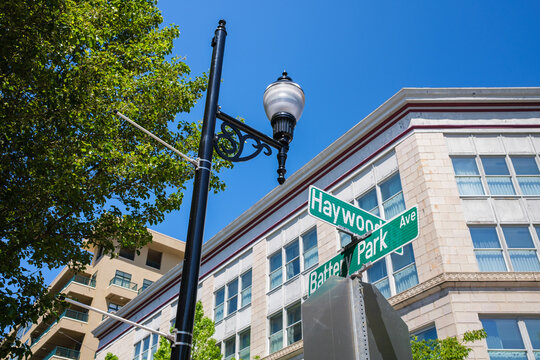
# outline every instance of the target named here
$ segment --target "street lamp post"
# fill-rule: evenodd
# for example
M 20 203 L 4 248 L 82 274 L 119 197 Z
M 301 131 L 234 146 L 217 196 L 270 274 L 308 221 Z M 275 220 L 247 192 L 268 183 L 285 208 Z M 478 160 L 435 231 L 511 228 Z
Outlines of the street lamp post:
M 226 33 L 225 20 L 220 20 L 212 42 L 213 49 L 202 130 L 198 156 L 198 164 L 195 175 L 186 246 L 177 310 L 175 336 L 172 350 L 171 359 L 178 360 L 189 360 L 191 351 L 193 327 L 206 211 L 213 151 L 215 149 L 219 156 L 230 161 L 246 161 L 256 156 L 264 150 L 264 155 L 271 155 L 271 146 L 278 151 L 278 181 L 281 185 L 285 180 L 285 163 L 290 142 L 293 137 L 293 131 L 297 121 L 300 117 L 304 106 L 304 94 L 299 85 L 293 82 L 286 72 L 275 82 L 268 86 L 262 98 L 266 114 L 270 120 L 273 128 L 273 139 L 226 114 L 218 110 L 218 100 Z M 255 142 L 253 153 L 242 156 L 247 139 Z M 222 120 L 221 133 L 215 135 L 216 118 Z

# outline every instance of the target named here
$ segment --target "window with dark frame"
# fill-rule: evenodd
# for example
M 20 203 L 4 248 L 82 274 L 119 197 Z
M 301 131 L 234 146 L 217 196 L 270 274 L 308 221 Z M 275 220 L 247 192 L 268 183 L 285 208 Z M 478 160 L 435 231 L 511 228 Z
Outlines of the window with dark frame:
M 119 256 L 126 259 L 130 260 L 134 260 L 135 256 L 135 249 L 131 249 L 122 247 L 119 251 Z
M 150 249 L 148 249 L 147 259 L 146 261 L 146 265 L 152 267 L 156 269 L 160 269 L 161 265 L 162 253 L 158 251 Z

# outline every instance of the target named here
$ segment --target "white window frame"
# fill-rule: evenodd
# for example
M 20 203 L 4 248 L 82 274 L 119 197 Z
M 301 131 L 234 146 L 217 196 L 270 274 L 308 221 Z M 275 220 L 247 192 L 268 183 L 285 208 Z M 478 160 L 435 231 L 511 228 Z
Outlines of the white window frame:
M 384 258 L 386 270 L 387 275 L 384 277 L 374 282 L 371 281 L 368 276 L 367 271 L 362 274 L 362 280 L 374 284 L 381 282 L 386 279 L 388 279 L 390 291 L 390 297 L 394 296 L 402 292 L 408 290 L 406 289 L 397 293 L 395 274 L 403 271 L 407 268 L 414 266 L 416 267 L 416 260 L 402 268 L 394 270 L 394 265 L 391 256 L 393 254 L 389 254 L 378 260 L 375 262 L 383 261 Z M 412 242 L 404 246 L 412 246 Z M 413 249 L 413 256 L 414 254 L 414 247 Z M 417 269 L 416 272 L 418 277 Z
M 235 358 L 237 353 L 236 350 L 237 350 L 236 341 L 237 343 L 236 336 L 236 335 L 223 340 L 223 359 L 226 360 L 231 360 Z M 233 345 L 233 350 L 232 354 L 226 355 L 227 345 L 228 343 L 232 343 Z
M 283 247 L 269 255 L 267 259 L 268 267 L 268 283 L 269 291 L 280 288 L 282 285 L 292 281 L 297 278 L 307 270 L 315 268 L 319 265 L 319 258 L 318 249 L 319 243 L 316 225 L 310 227 L 292 240 L 287 242 Z M 304 236 L 314 231 L 316 239 L 317 262 L 312 265 L 308 268 L 305 268 L 305 255 L 306 251 L 304 248 Z M 286 253 L 286 249 L 292 246 L 297 241 L 299 250 L 298 256 L 292 259 L 287 262 Z M 299 272 L 290 278 L 287 279 L 287 265 L 297 260 L 299 261 Z M 281 266 L 270 273 L 270 258 L 281 255 Z M 272 286 L 272 274 L 280 272 L 281 270 L 281 282 L 273 287 Z M 314 249 L 313 248 L 307 249 L 308 250 Z
M 153 358 L 153 354 L 156 352 L 159 345 L 159 334 L 149 334 L 143 338 L 133 345 L 133 350 L 134 352 L 132 358 L 134 360 L 150 360 Z M 145 358 L 142 357 L 144 353 L 144 341 L 148 338 L 149 344 L 148 351 Z M 139 352 L 140 353 L 136 354 L 137 344 L 140 344 Z
M 240 300 L 239 305 L 239 309 L 241 309 L 251 304 L 252 288 L 252 275 L 253 277 L 252 269 L 249 269 L 249 270 L 240 275 L 239 280 L 240 278 L 239 294 Z M 245 286 L 244 279 L 244 277 L 249 273 L 250 275 L 250 281 L 248 286 Z M 244 294 L 246 294 L 249 293 L 249 302 L 244 303 Z
M 216 343 L 216 346 L 219 348 L 224 360 L 232 359 L 243 360 L 251 360 L 246 358 L 240 358 L 240 352 L 245 349 L 248 348 L 250 352 L 251 357 L 251 328 L 249 327 L 243 329 L 221 341 Z M 229 358 L 225 357 L 226 343 L 231 340 L 235 341 L 234 342 L 234 352 Z M 250 342 L 248 346 L 244 348 L 240 349 L 240 337 L 246 334 L 248 332 Z
M 237 359 L 242 360 L 250 360 L 249 358 L 251 355 L 251 330 L 252 329 L 248 328 L 246 329 L 238 332 L 237 337 Z M 241 344 L 240 340 L 242 336 L 246 334 L 247 333 L 249 337 L 249 343 L 248 347 L 240 348 Z M 246 358 L 240 357 L 240 353 L 246 349 L 248 349 L 249 354 L 248 358 Z
M 468 224 L 468 228 L 494 228 L 501 248 L 475 248 L 473 242 L 473 248 L 476 255 L 476 250 L 481 251 L 489 251 L 489 250 L 502 252 L 503 258 L 506 268 L 505 272 L 520 272 L 515 270 L 510 257 L 510 252 L 513 251 L 528 250 L 526 251 L 535 250 L 537 258 L 540 263 L 540 238 L 539 240 L 540 225 L 536 225 L 531 223 L 512 224 L 500 223 L 494 223 L 490 224 Z M 504 233 L 503 228 L 510 228 L 513 227 L 525 227 L 529 232 L 533 244 L 533 248 L 509 248 Z
M 226 284 L 226 308 L 225 317 L 227 317 L 231 315 L 236 312 L 239 308 L 239 301 L 238 296 L 240 288 L 240 282 L 238 277 L 237 277 L 230 281 Z M 233 283 L 236 283 L 236 291 L 231 293 L 230 288 Z M 235 298 L 236 304 L 234 310 L 231 310 L 231 306 L 230 305 L 232 301 L 234 301 Z
M 268 316 L 267 320 L 268 322 L 268 343 L 269 355 L 293 344 L 289 344 L 289 337 L 288 330 L 294 326 L 300 324 L 300 329 L 302 324 L 301 311 L 300 314 L 300 320 L 292 324 L 288 324 L 288 313 L 292 307 L 301 306 L 301 300 L 296 302 L 292 303 Z M 275 350 L 276 351 L 271 352 L 271 339 L 272 335 L 276 334 L 281 333 L 282 343 L 280 348 Z M 281 330 L 273 334 L 271 332 L 270 320 L 280 315 L 281 319 Z M 301 338 L 303 340 L 303 332 Z
M 226 301 L 226 287 L 222 286 L 214 292 L 214 320 L 216 323 L 222 321 L 226 316 L 225 317 L 226 311 L 225 313 Z M 219 304 L 217 304 L 217 293 L 221 291 L 222 289 L 223 291 L 223 301 Z M 217 310 L 220 306 L 222 309 L 222 315 L 221 319 L 216 319 Z
M 214 293 L 214 312 L 213 317 L 215 323 L 219 323 L 224 319 L 234 315 L 237 312 L 242 309 L 251 305 L 251 296 L 250 301 L 245 304 L 242 303 L 243 297 L 244 292 L 251 292 L 252 286 L 252 269 L 250 268 L 237 277 L 233 278 L 224 285 L 219 287 Z M 251 273 L 251 281 L 250 285 L 243 289 L 243 277 L 249 273 Z M 232 298 L 236 297 L 237 305 L 235 310 L 229 313 L 229 302 Z M 237 292 L 234 294 L 229 294 L 229 284 L 234 283 L 232 282 L 237 281 Z M 217 298 L 216 296 L 222 289 L 224 293 L 224 302 L 218 305 L 216 303 Z M 223 317 L 220 319 L 216 319 L 217 308 L 221 306 L 223 307 Z
M 475 153 L 477 154 L 451 154 L 450 158 L 471 158 L 475 161 L 479 174 L 484 193 L 485 194 L 467 195 L 458 195 L 461 197 L 466 198 L 483 197 L 481 198 L 492 197 L 498 198 L 501 197 L 538 197 L 539 195 L 527 195 L 523 193 L 518 178 L 526 175 L 517 175 L 512 159 L 513 158 L 533 158 L 539 170 L 540 170 L 540 159 L 539 154 L 512 154 L 504 153 L 482 154 Z M 505 163 L 509 172 L 509 175 L 500 175 L 510 177 L 515 194 L 492 194 L 487 179 L 496 175 L 486 175 L 483 163 L 481 158 L 504 158 Z M 534 177 L 538 177 L 540 180 L 540 175 L 528 175 Z M 456 176 L 454 171 L 454 176 L 456 179 L 461 176 Z
M 524 349 L 491 349 L 488 347 L 486 347 L 487 352 L 492 351 L 504 351 L 502 352 L 511 351 L 516 351 L 516 352 L 524 350 L 528 359 L 535 359 L 534 350 L 538 351 L 539 349 L 534 349 L 530 340 L 531 336 L 528 331 L 526 326 L 525 321 L 530 319 L 539 320 L 536 316 L 508 316 L 500 315 L 488 316 L 484 316 L 480 315 L 480 319 L 491 320 L 509 319 L 517 321 L 518 328 L 522 341 L 524 345 Z

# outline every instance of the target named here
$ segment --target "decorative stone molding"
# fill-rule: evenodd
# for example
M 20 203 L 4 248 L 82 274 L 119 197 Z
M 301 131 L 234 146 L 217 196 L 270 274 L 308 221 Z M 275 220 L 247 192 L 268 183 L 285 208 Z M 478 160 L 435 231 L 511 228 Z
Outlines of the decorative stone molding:
M 262 360 L 284 360 L 291 359 L 291 358 L 300 354 L 303 352 L 303 340 L 300 340 L 284 348 L 261 359 Z
M 540 287 L 540 272 L 469 272 L 467 273 L 459 272 L 453 273 L 444 273 L 432 278 L 388 299 L 389 303 L 393 306 L 394 309 L 399 309 L 449 287 L 460 288 L 477 288 L 486 287 L 495 288 L 499 287 L 504 288 L 513 287 L 511 288 L 522 287 Z

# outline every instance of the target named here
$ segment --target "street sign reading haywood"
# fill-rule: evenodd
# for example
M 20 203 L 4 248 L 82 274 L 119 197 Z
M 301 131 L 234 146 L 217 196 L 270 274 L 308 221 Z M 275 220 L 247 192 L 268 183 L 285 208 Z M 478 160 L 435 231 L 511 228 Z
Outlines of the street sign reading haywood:
M 383 219 L 337 198 L 322 190 L 311 185 L 309 189 L 308 213 L 313 216 L 332 225 L 346 229 L 355 234 L 360 235 L 373 230 L 385 223 Z
M 418 216 L 418 210 L 416 205 L 393 218 L 374 231 L 367 239 L 345 253 L 337 255 L 324 264 L 320 266 L 309 274 L 309 295 L 316 291 L 330 276 L 346 276 L 359 270 L 366 263 L 375 261 L 416 239 L 419 233 Z

